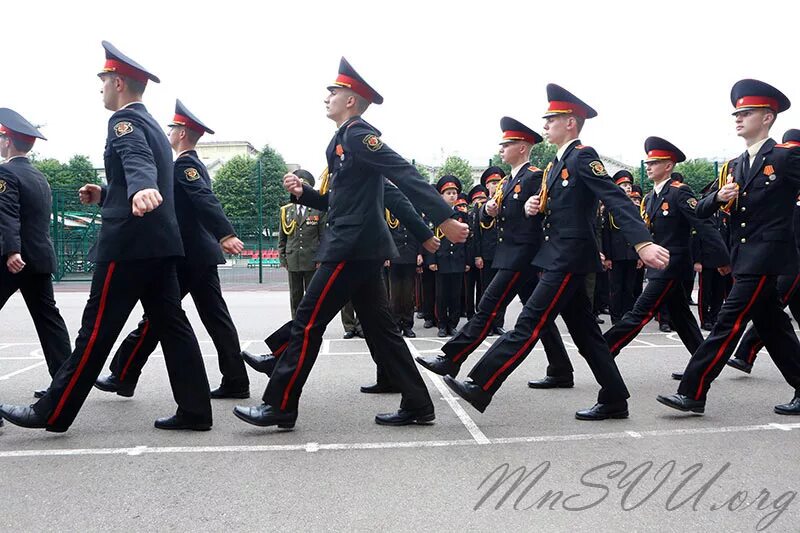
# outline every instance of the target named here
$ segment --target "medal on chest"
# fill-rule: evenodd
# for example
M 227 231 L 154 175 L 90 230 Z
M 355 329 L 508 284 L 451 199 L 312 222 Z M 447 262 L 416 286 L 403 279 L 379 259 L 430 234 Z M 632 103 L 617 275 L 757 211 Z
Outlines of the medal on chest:
M 661 204 L 662 214 L 662 215 L 667 216 L 669 213 L 669 206 L 668 202 L 664 202 Z
M 561 179 L 562 179 L 561 183 L 562 187 L 567 187 L 569 183 L 569 174 L 567 169 L 566 168 L 562 170 L 561 175 Z
M 519 194 L 521 191 L 521 184 L 517 183 L 519 184 L 516 184 L 513 190 L 513 197 L 514 199 L 518 199 L 519 198 Z

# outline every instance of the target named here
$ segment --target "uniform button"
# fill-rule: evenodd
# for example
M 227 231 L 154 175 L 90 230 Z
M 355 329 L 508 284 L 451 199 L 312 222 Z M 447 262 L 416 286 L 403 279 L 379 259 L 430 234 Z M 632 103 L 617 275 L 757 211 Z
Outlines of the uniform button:
M 741 238 L 740 242 L 742 243 L 746 243 L 746 238 Z
M 504 241 L 503 240 L 503 238 L 501 237 L 497 240 L 500 242 Z
M 548 222 L 545 227 L 548 228 L 552 227 L 551 226 L 550 222 L 549 224 Z
M 304 247 L 300 246 L 299 249 L 302 249 Z
M 746 226 L 746 223 L 744 222 L 743 222 L 739 225 L 743 228 L 747 227 Z
M 744 205 L 741 209 L 742 212 L 745 212 L 746 211 L 746 207 Z
M 747 196 L 747 191 L 746 191 L 742 193 L 742 196 Z
M 501 217 L 501 221 L 505 221 L 505 217 Z
M 545 241 L 549 241 L 549 236 L 545 236 L 544 239 Z

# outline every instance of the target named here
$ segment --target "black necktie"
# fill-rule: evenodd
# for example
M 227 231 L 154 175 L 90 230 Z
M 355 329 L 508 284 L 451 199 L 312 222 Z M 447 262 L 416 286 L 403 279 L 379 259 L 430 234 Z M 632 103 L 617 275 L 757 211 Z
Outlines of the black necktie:
M 744 179 L 746 179 L 749 174 L 750 168 L 750 155 L 748 150 L 744 154 L 743 168 L 742 177 Z

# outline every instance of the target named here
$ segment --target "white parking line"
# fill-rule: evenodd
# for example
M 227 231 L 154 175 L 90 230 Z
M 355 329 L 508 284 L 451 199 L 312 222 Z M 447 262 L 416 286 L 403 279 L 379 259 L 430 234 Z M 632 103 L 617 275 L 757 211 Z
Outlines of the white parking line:
M 39 457 L 110 455 L 136 456 L 164 454 L 199 453 L 254 453 L 297 451 L 309 453 L 317 453 L 323 451 L 346 451 L 392 449 L 411 449 L 468 446 L 482 445 L 474 439 L 454 440 L 345 443 L 322 444 L 315 442 L 299 444 L 162 447 L 137 446 L 114 448 L 58 449 L 20 450 L 0 451 L 0 459 Z M 636 439 L 731 433 L 762 432 L 777 431 L 782 432 L 800 428 L 800 422 L 789 424 L 769 424 L 742 426 L 687 428 L 668 430 L 622 431 L 609 433 L 550 435 L 488 439 L 487 445 L 503 445 L 529 443 L 572 442 L 602 440 Z M 265 433 L 265 438 L 269 438 L 269 433 Z
M 34 364 L 5 375 L 0 376 L 0 381 L 7 380 L 15 376 L 23 373 L 27 371 L 38 367 L 45 364 L 45 361 L 41 361 Z
M 458 402 L 458 400 L 441 380 L 439 376 L 423 368 L 424 372 L 437 389 L 447 403 L 478 444 L 488 444 L 490 441 L 464 409 Z M 413 356 L 418 357 L 420 353 L 409 339 L 405 340 Z

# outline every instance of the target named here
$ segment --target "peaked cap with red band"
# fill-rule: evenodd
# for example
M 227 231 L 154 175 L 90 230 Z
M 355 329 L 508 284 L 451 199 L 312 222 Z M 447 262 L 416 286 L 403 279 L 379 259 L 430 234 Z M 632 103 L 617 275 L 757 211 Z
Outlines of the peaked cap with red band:
M 339 87 L 344 87 L 350 89 L 357 94 L 372 103 L 379 104 L 383 104 L 383 97 L 368 84 L 355 70 L 343 56 L 340 61 L 338 74 L 336 80 L 327 88 L 330 90 Z
M 800 129 L 790 129 L 785 132 L 782 139 L 782 143 L 800 143 Z
M 480 184 L 476 184 L 470 189 L 469 194 L 469 198 L 470 202 L 474 201 L 479 198 L 483 198 L 484 199 L 488 198 L 488 189 L 484 185 Z
M 39 130 L 17 112 L 7 108 L 0 108 L 0 134 L 29 143 L 33 143 L 36 138 L 46 140 Z
M 160 79 L 156 76 L 118 50 L 116 47 L 107 41 L 102 41 L 102 45 L 105 50 L 106 60 L 103 69 L 97 76 L 109 73 L 113 73 L 128 77 L 141 82 L 146 83 L 149 79 L 156 83 L 160 83 Z
M 502 168 L 495 166 L 491 166 L 483 172 L 480 178 L 480 183 L 485 186 L 489 183 L 494 182 L 499 182 L 506 175 Z
M 533 145 L 542 142 L 543 138 L 537 133 L 530 128 L 518 121 L 510 117 L 502 117 L 500 123 L 501 130 L 503 131 L 503 137 L 500 144 L 504 144 L 517 141 L 522 141 L 527 142 Z
M 645 162 L 652 162 L 665 160 L 672 161 L 676 163 L 687 160 L 685 156 L 675 145 L 664 139 L 652 136 L 645 139 L 644 148 L 647 155 Z
M 186 107 L 179 99 L 176 99 L 175 112 L 173 119 L 169 126 L 182 126 L 201 133 L 205 133 L 214 134 L 214 131 L 209 128 L 205 125 L 194 115 Z
M 780 91 L 774 87 L 764 82 L 753 79 L 744 79 L 735 83 L 731 91 L 731 102 L 735 108 L 734 115 L 745 110 L 760 109 L 769 109 L 776 113 L 786 111 L 791 105 L 789 99 Z
M 555 84 L 550 83 L 546 88 L 549 105 L 547 110 L 542 118 L 547 118 L 558 115 L 571 114 L 586 119 L 597 117 L 597 113 L 593 108 L 565 89 Z
M 632 185 L 633 183 L 633 175 L 628 170 L 622 169 L 615 173 L 612 178 L 616 185 L 620 185 L 624 183 L 628 183 Z
M 456 176 L 450 175 L 443 175 L 437 182 L 436 187 L 440 194 L 450 189 L 456 189 L 458 193 L 462 193 L 462 185 L 460 181 Z

